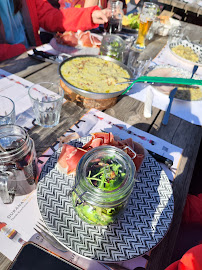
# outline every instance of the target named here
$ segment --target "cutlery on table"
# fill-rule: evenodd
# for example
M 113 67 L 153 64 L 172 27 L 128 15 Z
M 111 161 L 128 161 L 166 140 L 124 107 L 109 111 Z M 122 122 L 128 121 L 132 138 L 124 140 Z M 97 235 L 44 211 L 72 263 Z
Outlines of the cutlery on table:
M 53 237 L 51 233 L 48 229 L 43 223 L 43 221 L 39 222 L 39 220 L 37 224 L 36 223 L 36 228 L 33 229 L 43 238 L 52 245 L 52 246 L 61 251 L 66 252 L 67 250 L 63 245 L 59 243 L 54 236 Z
M 147 150 L 151 156 L 155 158 L 156 160 L 156 161 L 160 162 L 164 164 L 169 168 L 167 169 L 171 169 L 171 168 L 173 165 L 173 161 L 170 159 L 160 155 L 156 153 L 149 150 Z
M 170 92 L 169 97 L 170 101 L 166 111 L 164 115 L 164 117 L 162 121 L 163 126 L 164 125 L 167 125 L 169 117 L 172 104 L 173 100 L 178 88 L 176 87 Z M 198 67 L 199 66 L 195 65 L 192 72 L 191 79 L 192 79 L 198 68 Z
M 34 48 L 33 50 L 33 54 L 30 54 L 28 53 L 29 56 L 38 60 L 45 61 L 47 62 L 59 64 L 66 59 L 70 57 L 71 57 L 71 55 L 63 53 L 62 53 L 59 55 L 50 54 L 50 53 L 38 50 Z

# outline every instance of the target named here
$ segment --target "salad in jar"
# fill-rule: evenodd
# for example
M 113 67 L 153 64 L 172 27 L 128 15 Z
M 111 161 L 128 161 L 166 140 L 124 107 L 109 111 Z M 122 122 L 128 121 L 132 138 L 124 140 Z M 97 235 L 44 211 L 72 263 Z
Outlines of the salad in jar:
M 81 159 L 77 167 L 75 182 L 72 194 L 72 200 L 74 208 L 81 219 L 91 224 L 104 226 L 114 222 L 123 211 L 126 206 L 134 185 L 135 166 L 130 157 L 122 150 L 113 146 L 106 145 L 97 147 L 87 152 Z

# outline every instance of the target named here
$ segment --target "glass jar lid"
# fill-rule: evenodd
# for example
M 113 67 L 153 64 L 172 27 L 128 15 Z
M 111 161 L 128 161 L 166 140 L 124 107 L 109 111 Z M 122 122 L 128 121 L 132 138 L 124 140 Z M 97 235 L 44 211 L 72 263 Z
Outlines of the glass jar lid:
M 113 146 L 105 145 L 94 148 L 86 153 L 81 159 L 77 167 L 75 181 L 75 185 L 74 190 L 77 194 L 80 200 L 102 207 L 111 207 L 127 200 L 131 193 L 134 185 L 135 179 L 135 167 L 133 162 L 131 159 L 123 150 Z
M 0 163 L 3 162 L 14 160 L 22 155 L 26 154 L 30 149 L 30 144 L 31 146 L 30 138 L 26 130 L 22 127 L 12 124 L 7 124 L 9 125 L 4 125 L 0 126 L 0 142 L 1 146 L 5 149 L 5 152 L 0 152 Z

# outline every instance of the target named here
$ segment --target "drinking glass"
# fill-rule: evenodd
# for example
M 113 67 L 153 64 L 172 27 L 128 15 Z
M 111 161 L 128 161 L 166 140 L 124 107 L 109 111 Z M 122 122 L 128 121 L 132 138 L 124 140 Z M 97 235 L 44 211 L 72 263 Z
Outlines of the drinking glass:
M 64 94 L 64 90 L 57 84 L 49 82 L 42 82 L 34 85 L 30 87 L 28 92 L 31 100 L 36 119 L 36 123 L 41 126 L 46 127 L 51 127 L 56 126 L 59 122 L 61 109 L 63 101 Z
M 140 16 L 140 21 L 138 35 L 137 39 L 134 45 L 135 48 L 139 50 L 143 50 L 145 47 L 145 39 L 148 32 L 151 26 L 153 21 L 155 20 L 157 12 L 159 7 L 155 4 L 150 2 L 145 2 L 142 9 Z
M 139 58 L 140 54 L 141 53 L 135 50 L 130 50 L 128 59 L 127 66 L 131 71 L 133 74 L 134 78 L 137 78 L 143 75 L 146 71 L 151 62 L 151 57 L 150 59 L 140 60 Z
M 13 101 L 9 98 L 4 96 L 0 96 L 0 125 L 10 124 L 14 124 L 16 120 L 15 109 L 15 105 Z
M 169 44 L 175 42 L 181 41 L 183 39 L 184 33 L 184 28 L 183 30 L 182 26 L 176 26 L 178 27 L 174 27 L 170 30 L 169 35 L 168 42 Z
M 122 30 L 122 26 L 123 8 L 123 2 L 115 0 L 109 0 L 107 6 L 107 8 L 111 10 L 111 16 L 108 22 L 104 24 L 104 28 L 105 32 L 109 33 L 110 34 L 119 32 Z

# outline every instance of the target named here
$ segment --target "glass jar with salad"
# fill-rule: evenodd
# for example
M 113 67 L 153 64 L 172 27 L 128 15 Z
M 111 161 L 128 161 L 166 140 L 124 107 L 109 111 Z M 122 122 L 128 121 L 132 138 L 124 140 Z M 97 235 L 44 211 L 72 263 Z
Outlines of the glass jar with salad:
M 120 37 L 116 35 L 112 34 L 107 34 L 103 36 L 102 42 L 100 48 L 100 55 L 108 56 L 122 62 L 123 60 L 123 53 L 125 48 L 125 44 L 124 40 Z
M 104 226 L 113 223 L 125 208 L 134 186 L 135 180 L 135 167 L 133 162 L 129 156 L 122 150 L 116 147 L 107 145 L 102 145 L 87 152 L 81 159 L 77 167 L 75 180 L 75 184 L 72 191 L 72 200 L 73 206 L 81 219 L 91 224 Z

